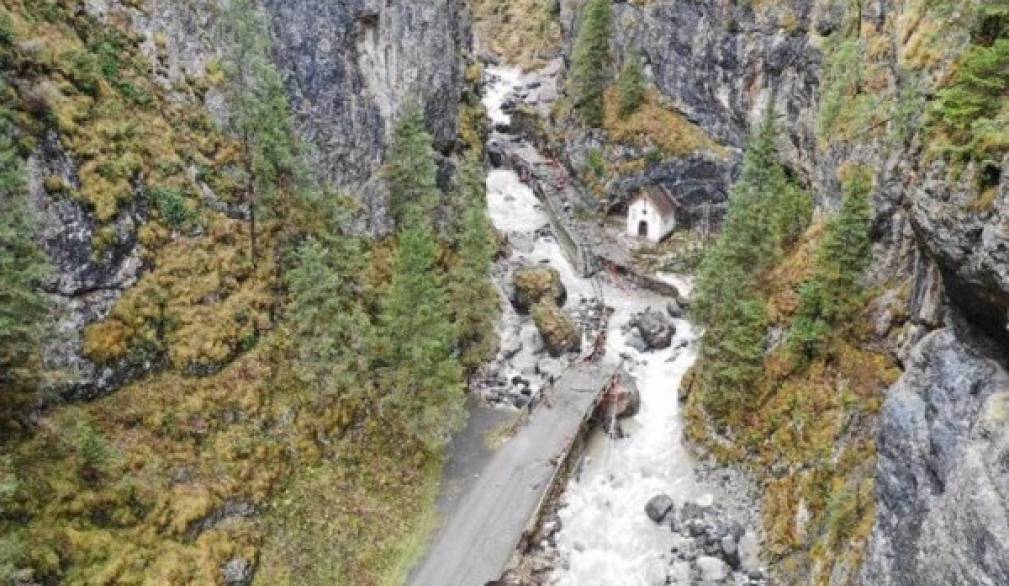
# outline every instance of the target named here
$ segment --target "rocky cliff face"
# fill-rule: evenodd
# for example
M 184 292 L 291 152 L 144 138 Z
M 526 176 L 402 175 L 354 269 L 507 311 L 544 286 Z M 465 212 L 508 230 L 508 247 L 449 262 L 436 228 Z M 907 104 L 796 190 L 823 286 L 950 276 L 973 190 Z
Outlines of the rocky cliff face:
M 354 0 L 339 2 L 277 0 L 268 2 L 277 38 L 277 63 L 288 77 L 288 86 L 301 135 L 317 148 L 316 160 L 323 177 L 359 199 L 368 211 L 372 232 L 386 233 L 391 225 L 384 208 L 383 186 L 376 175 L 393 122 L 405 107 L 421 107 L 438 150 L 446 154 L 453 151 L 458 134 L 458 110 L 464 85 L 464 71 L 471 44 L 466 6 L 463 0 L 391 3 L 378 0 Z
M 862 576 L 864 584 L 882 585 L 959 584 L 999 584 L 1009 582 L 1009 515 L 1006 508 L 1009 488 L 1009 376 L 1002 365 L 986 355 L 996 348 L 981 348 L 968 337 L 947 327 L 928 334 L 913 350 L 901 379 L 890 389 L 879 432 L 879 460 L 877 476 L 877 527 Z
M 442 153 L 452 152 L 458 132 L 458 106 L 464 87 L 464 74 L 472 44 L 467 5 L 461 0 L 440 0 L 418 4 L 383 2 L 379 0 L 342 0 L 335 2 L 308 0 L 288 2 L 270 0 L 264 3 L 272 19 L 275 62 L 286 79 L 291 103 L 302 138 L 314 147 L 319 176 L 358 200 L 371 212 L 368 224 L 378 231 L 389 228 L 381 200 L 384 194 L 375 179 L 393 123 L 405 107 L 420 107 L 424 112 L 428 128 Z M 215 13 L 223 1 L 201 0 L 197 2 L 169 3 L 155 2 L 141 10 L 130 10 L 133 27 L 146 37 L 145 47 L 166 84 L 203 76 L 220 51 L 214 33 Z M 225 105 L 211 91 L 208 106 L 224 116 Z M 158 44 L 165 48 L 159 55 Z
M 905 372 L 886 392 L 880 415 L 852 420 L 846 426 L 877 440 L 876 521 L 860 573 L 861 554 L 835 565 L 824 562 L 824 551 L 791 558 L 781 577 L 788 582 L 891 584 L 998 584 L 1007 582 L 1004 545 L 1009 493 L 1005 461 L 1006 319 L 1009 302 L 1009 235 L 1004 227 L 1008 192 L 1003 163 L 983 177 L 973 163 L 957 174 L 932 149 L 937 135 L 929 129 L 928 99 L 949 82 L 966 45 L 971 13 L 980 2 L 957 3 L 938 15 L 925 2 L 886 0 L 848 3 L 829 0 L 774 2 L 656 0 L 644 2 L 613 2 L 616 70 L 634 51 L 643 56 L 647 75 L 672 107 L 726 148 L 725 173 L 707 182 L 714 202 L 722 199 L 751 129 L 772 100 L 781 131 L 778 147 L 798 180 L 814 194 L 820 215 L 838 207 L 841 175 L 852 165 L 870 167 L 875 175 L 874 259 L 864 285 L 877 293 L 872 309 L 873 347 L 889 355 Z M 644 183 L 674 184 L 700 168 L 689 157 L 710 163 L 711 157 L 679 156 L 628 174 L 609 187 L 608 196 L 618 199 Z M 810 526 L 805 501 L 782 524 L 795 539 L 792 552 L 808 548 L 822 527 Z M 569 57 L 585 1 L 562 0 L 561 15 Z M 583 131 L 571 130 L 575 166 L 587 140 Z M 769 484 L 782 483 L 783 466 L 768 479 Z M 978 184 L 995 185 L 979 197 Z
M 405 107 L 421 107 L 439 152 L 448 156 L 455 149 L 459 126 L 458 112 L 471 43 L 468 12 L 463 0 L 442 0 L 420 3 L 392 3 L 367 0 L 325 1 L 265 2 L 273 23 L 275 62 L 285 79 L 299 134 L 313 149 L 314 168 L 322 179 L 361 204 L 358 230 L 377 235 L 388 233 L 392 223 L 386 211 L 386 196 L 379 172 L 393 124 Z M 55 270 L 50 287 L 59 317 L 58 332 L 45 347 L 47 366 L 61 373 L 66 397 L 89 398 L 105 393 L 158 366 L 161 357 L 137 354 L 99 364 L 85 354 L 85 328 L 109 316 L 120 297 L 151 267 L 151 251 L 137 239 L 148 218 L 145 178 L 138 176 L 131 187 L 134 197 L 110 219 L 97 218 L 94 210 L 61 190 L 46 189 L 56 178 L 72 192 L 80 188 L 80 162 L 53 130 L 40 144 L 29 163 L 31 193 L 43 219 L 40 240 L 54 262 Z M 173 107 L 207 111 L 219 121 L 227 117 L 227 107 L 215 81 L 221 49 L 215 30 L 219 1 L 137 3 L 102 0 L 85 4 L 86 16 L 134 35 L 139 54 L 149 62 L 148 76 Z M 240 220 L 247 212 L 226 202 L 194 164 L 185 171 L 208 207 Z M 96 253 L 96 237 L 113 244 Z

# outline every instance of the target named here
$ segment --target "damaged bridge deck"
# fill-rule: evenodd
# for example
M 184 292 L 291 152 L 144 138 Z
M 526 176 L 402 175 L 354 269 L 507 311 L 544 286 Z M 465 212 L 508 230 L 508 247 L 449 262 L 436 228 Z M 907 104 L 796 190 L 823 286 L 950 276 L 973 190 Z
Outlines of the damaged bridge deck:
M 408 583 L 415 586 L 482 586 L 501 577 L 527 532 L 537 517 L 545 497 L 556 479 L 584 425 L 591 416 L 618 367 L 586 362 L 574 366 L 545 393 L 546 399 L 532 412 L 527 423 L 486 462 L 478 476 L 445 519 L 427 555 L 415 569 Z

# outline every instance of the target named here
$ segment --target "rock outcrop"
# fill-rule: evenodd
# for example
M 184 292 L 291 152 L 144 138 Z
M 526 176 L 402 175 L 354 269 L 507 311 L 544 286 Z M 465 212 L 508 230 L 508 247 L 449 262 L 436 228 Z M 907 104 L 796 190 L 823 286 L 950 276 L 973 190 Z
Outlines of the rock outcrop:
M 269 0 L 266 4 L 272 15 L 277 66 L 286 74 L 291 104 L 301 136 L 316 147 L 317 165 L 325 179 L 362 201 L 373 233 L 386 233 L 390 227 L 385 207 L 384 185 L 377 174 L 394 121 L 406 107 L 421 107 L 438 151 L 447 154 L 453 151 L 458 133 L 458 110 L 465 83 L 466 58 L 471 50 L 468 9 L 464 0 L 437 0 L 429 2 L 385 2 L 378 0 Z
M 654 350 L 667 348 L 671 345 L 673 336 L 676 330 L 672 322 L 663 312 L 649 309 L 632 317 L 628 324 L 641 338 L 648 350 Z
M 438 0 L 420 3 L 391 3 L 378 0 L 268 0 L 263 3 L 271 18 L 276 64 L 285 78 L 296 125 L 303 139 L 314 147 L 315 167 L 322 179 L 359 201 L 366 212 L 362 229 L 380 234 L 389 231 L 384 188 L 377 174 L 394 123 L 405 107 L 420 107 L 440 153 L 452 152 L 458 132 L 458 108 L 465 85 L 465 72 L 472 45 L 469 11 L 464 0 Z M 214 30 L 221 0 L 199 0 L 195 2 L 155 2 L 143 11 L 132 7 L 132 2 L 89 2 L 91 12 L 102 17 L 126 5 L 135 29 L 146 38 L 144 46 L 166 88 L 181 80 L 200 78 L 220 52 Z M 207 92 L 207 106 L 223 118 L 228 109 L 218 91 Z
M 1009 374 L 1002 365 L 970 342 L 970 338 L 945 327 L 928 335 L 914 349 L 902 377 L 890 391 L 880 422 L 877 473 L 878 514 L 877 525 L 862 575 L 863 583 L 881 586 L 945 584 L 1009 584 L 1009 512 L 1005 506 L 1009 493 Z

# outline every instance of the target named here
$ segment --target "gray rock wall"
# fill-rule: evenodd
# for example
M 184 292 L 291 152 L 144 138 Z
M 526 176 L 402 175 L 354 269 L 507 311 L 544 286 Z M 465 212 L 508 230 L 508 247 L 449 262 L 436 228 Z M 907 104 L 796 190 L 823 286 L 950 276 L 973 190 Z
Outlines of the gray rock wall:
M 313 150 L 314 167 L 321 178 L 361 203 L 365 213 L 363 229 L 382 234 L 390 229 L 383 187 L 377 176 L 391 131 L 404 107 L 421 107 L 438 150 L 446 154 L 454 149 L 458 128 L 458 109 L 472 44 L 469 13 L 465 0 L 426 0 L 422 2 L 396 2 L 388 0 L 262 0 L 271 17 L 276 64 L 285 78 L 298 131 Z M 146 47 L 166 88 L 181 78 L 199 78 L 219 52 L 214 32 L 218 8 L 225 0 L 199 0 L 192 2 L 150 2 L 146 12 L 133 11 L 134 27 L 148 38 Z M 217 92 L 209 91 L 205 105 L 220 116 L 226 115 L 226 106 Z M 161 33 L 166 47 L 164 63 L 157 59 L 155 36 Z
M 914 348 L 902 377 L 890 390 L 881 420 L 878 437 L 877 500 L 877 524 L 862 575 L 862 583 L 878 586 L 993 585 L 1009 583 L 1009 432 L 1009 375 L 1001 364 L 986 356 L 965 333 L 946 328 L 931 333 Z
M 372 231 L 379 233 L 389 230 L 383 187 L 376 174 L 381 164 L 385 146 L 398 115 L 407 107 L 422 107 L 437 149 L 445 154 L 454 148 L 458 127 L 457 112 L 464 84 L 465 68 L 471 45 L 468 16 L 465 0 L 432 0 L 421 2 L 394 2 L 386 0 L 267 0 L 273 20 L 278 64 L 287 77 L 292 106 L 301 135 L 316 148 L 315 159 L 321 176 L 359 200 L 367 211 Z

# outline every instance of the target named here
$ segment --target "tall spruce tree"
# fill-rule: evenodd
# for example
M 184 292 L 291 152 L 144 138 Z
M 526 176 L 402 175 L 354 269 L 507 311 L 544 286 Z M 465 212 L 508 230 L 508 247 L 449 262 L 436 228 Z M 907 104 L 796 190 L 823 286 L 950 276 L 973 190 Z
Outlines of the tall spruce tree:
M 40 287 L 48 269 L 48 259 L 32 239 L 37 221 L 29 204 L 24 164 L 15 144 L 15 128 L 11 119 L 11 111 L 0 107 L 0 388 L 19 380 L 33 368 L 28 361 L 37 347 L 46 318 L 48 303 Z
M 218 32 L 224 51 L 223 67 L 227 77 L 226 92 L 230 109 L 229 128 L 241 142 L 244 152 L 244 199 L 250 214 L 251 255 L 254 263 L 258 257 L 257 242 L 257 222 L 261 215 L 269 215 L 276 211 L 279 194 L 292 188 L 303 178 L 304 169 L 300 160 L 284 84 L 279 72 L 271 60 L 272 47 L 267 16 L 254 0 L 232 0 L 221 17 Z
M 733 186 L 722 233 L 702 259 L 692 311 L 706 327 L 701 353 L 704 404 L 715 417 L 727 416 L 730 408 L 743 408 L 753 396 L 753 388 L 762 370 L 765 332 L 767 320 L 766 297 L 760 289 L 760 277 L 780 257 L 783 245 L 797 238 L 809 223 L 812 204 L 808 194 L 790 181 L 778 159 L 773 112 L 769 109 L 748 147 L 739 181 Z
M 464 204 L 456 251 L 458 261 L 449 274 L 449 291 L 454 321 L 459 337 L 460 361 L 465 371 L 471 372 L 492 356 L 496 344 L 495 324 L 499 311 L 499 297 L 488 277 L 494 253 L 493 233 L 486 210 L 485 180 L 481 161 L 475 153 L 469 153 L 460 169 L 460 198 Z
M 811 280 L 804 284 L 800 292 L 800 303 L 789 339 L 789 344 L 805 358 L 812 358 L 822 352 L 824 343 L 831 331 L 860 306 L 863 296 L 859 281 L 870 260 L 871 244 L 869 233 L 872 211 L 869 197 L 872 187 L 871 177 L 865 169 L 859 168 L 845 181 L 842 208 L 830 221 L 823 241 L 817 251 L 814 274 Z
M 457 335 L 441 270 L 436 264 L 438 246 L 431 228 L 415 205 L 406 211 L 405 227 L 400 231 L 391 283 L 382 302 L 379 324 L 379 361 L 380 385 L 383 390 L 384 412 L 430 448 L 438 448 L 464 416 L 462 374 L 458 360 L 454 356 Z
M 419 108 L 413 107 L 407 110 L 395 128 L 394 136 L 388 152 L 386 168 L 386 178 L 390 192 L 390 208 L 397 223 L 403 222 L 408 212 L 416 212 L 421 216 L 430 218 L 439 201 L 439 192 L 437 182 L 437 167 L 431 136 L 426 130 L 423 114 Z
M 571 78 L 571 88 L 575 106 L 585 124 L 591 127 L 602 127 L 604 116 L 604 92 L 610 82 L 612 59 L 610 43 L 612 34 L 612 0 L 590 0 L 585 11 L 575 44 L 573 55 Z
M 289 323 L 293 329 L 297 358 L 295 370 L 300 379 L 321 394 L 332 395 L 363 392 L 367 387 L 365 375 L 368 371 L 372 328 L 369 318 L 361 303 L 361 287 L 357 277 L 366 267 L 367 257 L 364 248 L 357 239 L 336 231 L 331 234 L 308 238 L 295 252 L 292 267 L 285 275 L 290 296 Z

